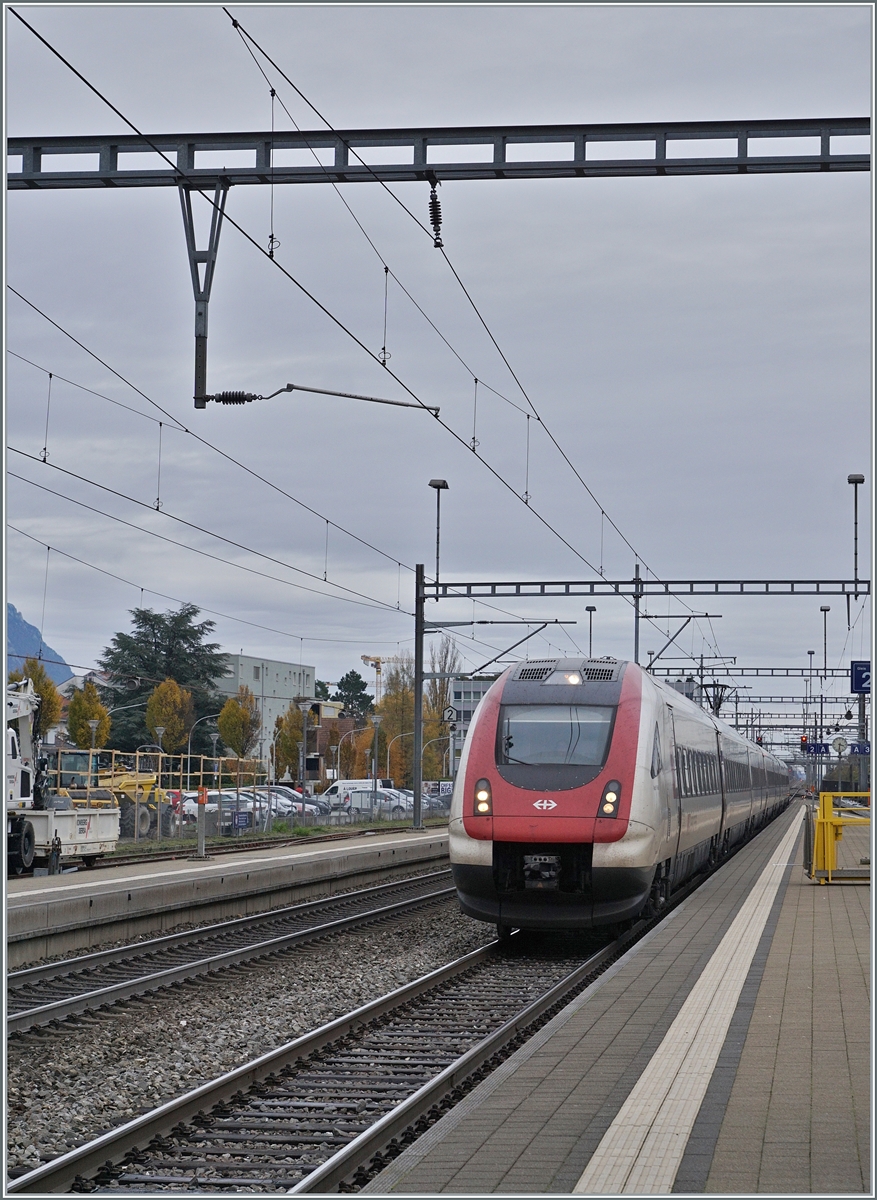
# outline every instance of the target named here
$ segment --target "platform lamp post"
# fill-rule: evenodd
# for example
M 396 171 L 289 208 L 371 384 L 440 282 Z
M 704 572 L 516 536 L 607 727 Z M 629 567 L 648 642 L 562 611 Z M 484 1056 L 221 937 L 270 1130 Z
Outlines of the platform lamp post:
M 379 767 L 379 761 L 378 757 L 379 749 L 379 731 L 382 720 L 382 716 L 378 714 L 372 714 L 372 720 L 374 731 L 373 756 L 373 776 L 371 810 L 370 819 L 374 820 L 374 813 L 377 801 L 377 774 Z
M 93 761 L 93 755 L 95 747 L 96 732 L 99 725 L 99 719 L 88 719 L 87 723 L 91 732 L 91 741 L 89 753 L 89 762 L 86 795 L 86 803 L 90 808 L 90 789 L 92 777 Z
M 311 701 L 307 700 L 298 702 L 298 707 L 302 715 L 301 767 L 301 772 L 300 776 L 302 795 L 302 816 L 304 819 L 304 814 L 306 773 L 307 765 L 307 744 L 308 718 L 310 711 Z
M 830 606 L 824 605 L 819 608 L 823 616 L 824 650 L 824 661 L 822 682 L 820 692 L 820 739 L 821 741 L 825 733 L 824 726 L 824 693 L 825 683 L 827 676 L 827 615 L 830 610 Z
M 854 490 L 854 594 L 856 599 L 858 599 L 858 491 L 858 486 L 865 483 L 865 478 L 863 474 L 859 473 L 848 474 L 848 484 L 853 485 Z
M 162 743 L 163 736 L 166 731 L 166 727 L 155 727 L 154 731 L 158 740 L 159 752 L 156 790 L 157 812 L 156 838 L 157 842 L 161 842 L 161 829 L 162 819 L 160 793 L 161 785 L 161 777 L 162 755 L 163 754 Z
M 436 585 L 439 581 L 440 547 L 440 498 L 442 490 L 449 490 L 449 486 L 446 480 L 442 479 L 433 479 L 429 481 L 429 486 L 436 490 L 437 510 L 436 537 L 436 570 L 435 575 Z
M 213 766 L 214 784 L 217 785 L 217 769 L 216 746 L 219 739 L 219 732 L 212 732 L 210 736 L 212 743 L 212 756 Z
M 597 611 L 595 606 L 589 605 L 585 607 L 589 617 L 589 658 L 593 656 L 593 614 Z
M 187 746 L 187 791 L 191 791 L 191 775 L 190 764 L 192 741 L 192 734 L 196 725 L 206 720 L 217 719 L 219 714 L 209 714 L 195 721 L 192 726 L 189 732 Z M 203 785 L 203 770 L 198 775 Z M 210 735 L 214 737 L 214 757 L 215 755 L 215 740 L 219 735 Z

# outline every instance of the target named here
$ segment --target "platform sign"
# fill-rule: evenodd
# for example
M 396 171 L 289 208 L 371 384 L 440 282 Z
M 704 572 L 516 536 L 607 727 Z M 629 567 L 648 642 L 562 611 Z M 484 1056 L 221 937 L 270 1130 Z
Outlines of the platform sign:
M 854 694 L 870 694 L 871 689 L 870 685 L 871 681 L 871 666 L 870 661 L 864 660 L 852 660 L 850 665 L 851 667 L 851 692 Z
M 241 812 L 237 811 L 233 813 L 234 819 L 234 827 L 238 829 L 245 829 L 249 827 L 251 814 L 245 811 Z
M 850 755 L 859 756 L 870 756 L 871 751 L 870 742 L 856 742 L 851 743 L 849 751 Z
M 812 756 L 824 756 L 829 755 L 830 751 L 829 745 L 825 743 L 809 743 L 803 747 L 805 754 Z

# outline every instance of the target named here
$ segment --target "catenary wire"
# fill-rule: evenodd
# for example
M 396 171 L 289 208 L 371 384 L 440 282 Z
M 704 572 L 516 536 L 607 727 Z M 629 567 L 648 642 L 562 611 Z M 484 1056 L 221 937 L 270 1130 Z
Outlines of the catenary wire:
M 175 540 L 155 531 L 149 530 L 61 493 L 9 470 L 7 474 L 70 502 L 137 530 L 214 560 L 283 584 L 318 595 L 323 598 L 390 612 L 403 611 L 409 616 L 414 616 L 404 610 L 397 610 L 394 605 L 368 597 L 361 599 L 335 595 L 266 573 Z M 226 538 L 160 509 L 160 515 L 262 558 L 320 581 L 319 577 Z M 46 464 L 65 474 L 152 512 L 158 511 L 151 505 L 53 464 Z M 42 462 L 35 457 L 9 446 L 10 451 L 34 461 Z M 364 596 L 352 589 L 342 589 L 351 592 L 353 596 Z M 341 588 L 339 584 L 331 585 Z
M 174 163 L 147 138 L 114 104 L 106 97 L 80 72 L 45 38 L 26 21 L 20 14 L 10 7 L 10 12 L 36 36 L 41 43 L 66 66 L 103 102 L 126 124 L 139 136 L 143 138 L 168 164 L 180 178 L 193 182 L 188 175 L 175 163 Z M 225 219 L 260 253 L 271 262 L 313 303 L 335 324 L 349 337 L 371 358 L 380 364 L 380 358 L 372 352 L 350 329 L 323 304 L 297 279 L 288 271 L 259 244 L 255 238 L 251 235 L 237 222 L 225 213 Z M 542 525 L 552 533 L 581 561 L 590 569 L 599 574 L 597 568 L 578 550 L 532 505 L 527 503 L 511 484 L 481 455 L 476 451 L 472 451 L 470 446 L 462 437 L 437 415 L 433 418 L 463 446 L 470 450 L 474 455 L 502 485 L 529 509 L 535 515 Z M 301 97 L 317 114 L 331 130 L 333 128 L 326 119 L 308 100 L 275 62 L 255 41 L 254 43 L 267 60 L 274 66 L 287 81 L 290 85 Z M 426 408 L 425 404 L 391 369 L 384 367 L 387 371 L 396 381 L 412 398 L 420 406 Z M 406 207 L 382 181 L 379 180 L 388 192 L 423 229 L 425 232 L 429 233 L 419 220 Z M 532 408 L 532 403 L 509 365 L 509 369 Z M 135 390 L 161 411 L 164 412 L 162 408 L 143 393 L 136 388 Z M 216 202 L 199 192 L 210 205 L 216 208 Z M 238 23 L 231 15 L 227 9 L 223 9 L 237 28 Z M 496 345 L 495 340 L 483 320 L 484 319 L 479 316 L 489 335 Z M 476 312 L 478 312 L 477 308 L 474 303 L 466 292 L 467 296 L 472 304 Z M 533 410 L 541 424 L 544 425 L 534 407 Z M 456 276 L 456 272 L 448 258 L 448 264 Z M 459 282 L 464 291 L 466 290 L 458 275 L 457 277 Z M 623 598 L 630 604 L 633 603 L 626 597 Z M 176 418 L 172 418 L 177 424 L 181 424 Z M 690 609 L 690 607 L 682 601 L 683 606 Z M 503 358 L 502 352 L 497 345 L 497 349 Z M 386 555 L 394 561 L 399 561 L 391 556 Z M 614 524 L 609 517 L 605 514 L 610 523 Z M 253 41 L 249 34 L 247 34 L 248 39 Z M 359 158 L 354 149 L 353 153 Z M 601 505 L 601 512 L 605 512 Z M 587 487 L 582 479 L 583 486 Z M 20 296 L 20 293 L 15 292 L 15 294 Z M 363 163 L 367 168 L 368 164 Z M 617 530 L 622 537 L 620 530 Z
M 351 639 L 339 638 L 316 638 L 305 635 L 295 634 L 230 614 L 209 608 L 202 604 L 197 604 L 198 609 L 206 613 L 295 640 L 333 644 L 361 644 L 362 638 Z M 145 587 L 96 564 L 65 551 L 53 544 L 52 552 L 134 588 L 180 605 L 194 603 L 149 587 Z M 7 528 L 45 548 L 49 548 L 45 542 L 13 524 L 7 522 Z M 369 639 L 375 644 L 396 645 L 399 639 Z

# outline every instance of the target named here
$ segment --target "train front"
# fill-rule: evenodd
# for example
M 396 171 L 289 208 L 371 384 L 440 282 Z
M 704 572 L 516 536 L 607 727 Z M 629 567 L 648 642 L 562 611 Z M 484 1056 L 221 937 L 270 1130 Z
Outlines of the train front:
M 654 876 L 657 853 L 655 813 L 635 792 L 637 755 L 649 719 L 643 715 L 642 672 L 633 664 L 611 660 L 562 659 L 518 664 L 501 677 L 478 706 L 464 748 L 454 792 L 450 822 L 450 855 L 455 883 L 464 913 L 502 928 L 573 929 L 608 924 L 635 916 L 646 902 Z

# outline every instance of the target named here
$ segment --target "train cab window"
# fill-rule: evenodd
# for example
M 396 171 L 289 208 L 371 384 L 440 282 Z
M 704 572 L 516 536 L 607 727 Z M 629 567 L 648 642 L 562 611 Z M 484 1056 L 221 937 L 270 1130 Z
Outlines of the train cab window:
M 661 751 L 660 734 L 658 726 L 656 722 L 654 733 L 654 738 L 650 773 L 652 778 L 656 778 L 661 771 L 663 766 Z
M 498 765 L 555 766 L 563 765 L 584 766 L 601 766 L 606 758 L 615 709 L 609 706 L 565 705 L 503 705 L 501 711 L 498 733 L 497 760 Z

